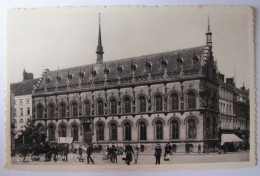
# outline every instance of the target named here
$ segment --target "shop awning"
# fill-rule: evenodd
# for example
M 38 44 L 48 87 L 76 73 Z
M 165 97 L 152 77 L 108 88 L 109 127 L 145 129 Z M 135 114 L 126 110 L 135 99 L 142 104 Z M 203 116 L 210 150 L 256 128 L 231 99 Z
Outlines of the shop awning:
M 58 139 L 58 143 L 65 143 L 69 144 L 73 142 L 73 137 L 59 137 Z
M 221 145 L 222 145 L 227 142 L 243 142 L 243 140 L 234 134 L 222 134 L 221 141 Z

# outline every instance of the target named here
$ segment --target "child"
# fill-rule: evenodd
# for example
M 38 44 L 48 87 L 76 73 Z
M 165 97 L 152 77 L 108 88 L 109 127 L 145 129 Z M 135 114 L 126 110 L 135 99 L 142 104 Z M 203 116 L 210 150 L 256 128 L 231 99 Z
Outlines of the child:
M 137 161 L 139 152 L 138 147 L 135 147 L 134 152 L 135 165 L 136 163 L 137 165 Z

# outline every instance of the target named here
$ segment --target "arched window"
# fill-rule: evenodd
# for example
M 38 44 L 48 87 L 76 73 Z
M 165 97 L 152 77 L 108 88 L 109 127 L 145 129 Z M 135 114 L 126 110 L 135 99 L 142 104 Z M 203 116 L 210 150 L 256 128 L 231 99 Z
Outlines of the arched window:
M 111 123 L 109 129 L 110 135 L 110 139 L 111 141 L 116 140 L 117 140 L 117 125 L 115 123 Z
M 97 141 L 105 140 L 104 139 L 104 125 L 101 123 L 100 122 L 97 126 L 97 132 L 96 130 L 97 137 Z
M 192 139 L 196 138 L 196 124 L 194 119 L 190 119 L 187 121 L 187 125 L 188 131 L 187 129 L 188 135 L 188 139 Z
M 66 129 L 65 125 L 61 125 L 59 131 L 59 137 L 66 137 Z
M 123 128 L 124 126 L 124 140 L 131 140 L 131 124 L 129 122 L 125 122 Z
M 60 116 L 61 118 L 65 118 L 66 116 L 66 106 L 64 102 L 60 103 Z
M 48 106 L 48 118 L 50 119 L 54 119 L 55 114 L 55 110 L 53 102 L 52 104 L 51 102 Z
M 188 108 L 189 109 L 195 109 L 196 107 L 196 97 L 194 92 L 191 91 L 187 93 Z
M 131 113 L 131 102 L 129 97 L 125 97 L 123 100 L 123 108 L 124 108 L 123 112 L 126 113 Z
M 75 102 L 73 102 L 72 105 L 72 117 L 77 117 L 78 115 L 78 104 Z
M 39 104 L 36 109 L 37 115 L 37 119 L 42 119 L 43 117 L 43 105 L 41 104 Z
M 147 127 L 145 122 L 143 121 L 142 120 L 139 124 L 139 139 L 142 140 L 147 140 Z
M 170 125 L 171 131 L 171 139 L 179 139 L 179 124 L 177 120 L 172 120 L 171 123 L 171 127 Z
M 155 123 L 155 134 L 156 140 L 160 140 L 163 139 L 163 123 L 159 120 L 158 119 Z
M 139 99 L 139 111 L 142 112 L 146 112 L 146 98 L 144 96 L 140 96 Z
M 48 140 L 51 141 L 55 141 L 55 128 L 52 124 L 50 127 L 49 125 L 48 134 Z
M 71 131 L 72 129 L 71 133 L 73 138 L 73 141 L 78 141 L 78 127 L 75 123 L 73 126 L 72 124 L 72 128 Z
M 103 105 L 103 101 L 102 100 L 98 100 L 97 103 L 97 115 L 103 115 L 104 113 L 103 107 L 104 109 Z
M 113 114 L 117 114 L 117 102 L 113 97 L 110 101 L 110 113 Z
M 162 111 L 163 109 L 163 100 L 161 95 L 160 94 L 156 94 L 158 95 L 155 95 L 155 111 Z
M 171 110 L 178 110 L 179 108 L 179 102 L 178 95 L 176 93 L 172 93 L 174 94 L 171 94 L 170 101 L 170 106 Z
M 86 116 L 90 116 L 91 112 L 90 114 L 91 110 L 91 106 L 89 101 L 85 101 L 84 104 L 85 110 L 85 114 Z

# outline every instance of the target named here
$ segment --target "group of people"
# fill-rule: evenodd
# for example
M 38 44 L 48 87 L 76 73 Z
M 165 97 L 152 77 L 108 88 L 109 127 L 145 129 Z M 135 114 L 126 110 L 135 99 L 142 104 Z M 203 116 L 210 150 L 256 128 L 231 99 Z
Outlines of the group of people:
M 84 150 L 82 149 L 82 145 L 80 145 L 78 150 L 79 152 L 79 161 L 82 162 L 84 161 L 83 156 L 82 157 L 83 151 L 85 151 L 87 154 L 87 164 L 90 164 L 90 160 L 91 161 L 93 165 L 94 163 L 94 161 L 92 157 L 91 156 L 93 152 L 94 148 L 93 150 L 93 145 L 90 143 L 86 151 Z

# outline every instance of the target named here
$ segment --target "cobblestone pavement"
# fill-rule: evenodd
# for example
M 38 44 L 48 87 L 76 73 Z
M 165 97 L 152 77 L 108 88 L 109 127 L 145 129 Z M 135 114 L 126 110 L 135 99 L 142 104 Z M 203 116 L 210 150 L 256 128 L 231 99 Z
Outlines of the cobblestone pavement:
M 161 164 L 170 164 L 191 163 L 203 163 L 224 162 L 231 162 L 248 161 L 249 159 L 249 152 L 247 151 L 238 151 L 240 152 L 236 152 L 225 154 L 219 154 L 215 153 L 205 154 L 198 154 L 194 153 L 190 154 L 181 154 L 177 153 L 176 155 L 171 155 L 169 161 L 164 161 L 162 155 L 161 160 Z M 69 154 L 68 158 L 68 162 L 64 162 L 61 157 L 57 162 L 52 161 L 48 162 L 44 161 L 44 157 L 40 157 L 40 161 L 30 162 L 30 157 L 28 156 L 26 157 L 25 162 L 22 162 L 18 156 L 16 156 L 12 157 L 12 162 L 18 164 L 40 164 L 38 165 L 45 164 L 74 164 L 85 165 L 87 164 L 87 160 L 85 158 L 84 162 L 79 162 L 77 158 L 78 154 Z M 92 157 L 96 165 L 125 165 L 124 159 L 123 161 L 122 159 L 122 155 L 118 156 L 118 161 L 117 163 L 113 163 L 107 159 L 105 157 L 105 160 L 102 154 L 93 153 Z M 138 159 L 137 164 L 155 164 L 155 157 L 151 154 L 146 154 L 140 153 Z M 131 164 L 134 164 L 134 161 L 132 161 Z M 86 154 L 82 155 L 86 157 Z

